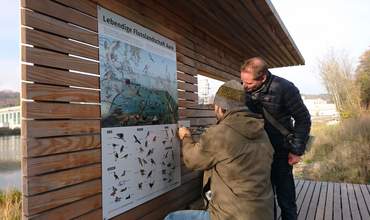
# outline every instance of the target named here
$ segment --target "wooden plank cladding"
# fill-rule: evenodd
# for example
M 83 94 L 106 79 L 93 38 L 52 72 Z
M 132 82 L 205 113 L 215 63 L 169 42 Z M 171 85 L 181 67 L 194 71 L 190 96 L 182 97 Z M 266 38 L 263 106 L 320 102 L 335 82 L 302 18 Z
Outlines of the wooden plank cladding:
M 22 46 L 22 61 L 50 67 L 53 67 L 63 69 L 67 69 L 84 72 L 95 74 L 99 73 L 98 67 L 98 63 L 80 58 L 69 56 L 66 54 L 58 53 L 47 50 L 36 48 Z
M 92 59 L 98 60 L 98 49 L 87 45 L 79 43 L 75 41 L 69 40 L 67 38 L 61 37 L 51 34 L 31 29 L 23 28 L 22 33 L 22 42 L 32 45 L 36 47 L 52 50 L 63 53 L 75 55 Z
M 98 46 L 98 37 L 96 33 L 80 28 L 74 25 L 68 23 L 64 21 L 53 18 L 36 12 L 23 9 L 21 9 L 21 24 L 25 26 L 31 27 L 35 29 L 40 30 L 76 40 L 82 42 L 86 43 L 91 45 Z
M 24 219 L 102 219 L 101 144 L 99 53 L 98 34 L 97 5 L 103 7 L 174 41 L 176 45 L 179 118 L 189 120 L 197 135 L 202 128 L 217 123 L 212 106 L 198 105 L 198 94 L 197 75 L 202 75 L 221 80 L 239 79 L 239 68 L 241 61 L 245 58 L 258 55 L 268 60 L 271 67 L 285 66 L 304 63 L 303 58 L 298 56 L 299 52 L 289 40 L 280 26 L 278 35 L 271 29 L 271 25 L 282 25 L 274 18 L 265 18 L 271 8 L 266 2 L 227 2 L 216 0 L 211 6 L 207 1 L 133 0 L 21 0 L 21 31 L 22 75 L 22 149 L 23 195 Z M 181 164 L 182 185 L 175 189 L 124 213 L 113 219 L 162 219 L 168 212 L 183 208 L 199 197 L 202 173 L 189 170 Z M 353 194 L 358 192 L 356 187 Z
M 47 103 L 29 102 L 25 102 L 22 106 L 22 113 L 25 113 L 21 116 L 23 117 L 35 119 L 100 119 L 100 108 L 98 105 L 80 104 L 75 104 L 53 103 Z
M 31 81 L 37 83 L 47 84 L 51 85 L 70 86 L 89 88 L 95 89 L 99 89 L 99 78 L 95 76 L 86 75 L 70 72 L 65 70 L 61 70 L 52 68 L 43 67 L 26 65 L 22 65 L 22 80 L 27 81 Z M 25 93 L 28 95 L 28 92 Z
M 101 180 L 93 180 L 91 181 L 85 182 L 81 184 L 71 186 L 71 187 L 50 192 L 25 198 L 25 215 L 32 215 L 40 213 L 60 206 L 66 204 L 77 201 L 86 197 L 94 195 L 101 192 Z
M 36 84 L 24 83 L 22 89 L 22 98 L 27 99 L 31 99 L 37 101 L 46 101 L 69 102 L 82 102 L 99 103 L 99 91 L 95 90 L 91 90 L 76 88 L 58 86 L 46 85 Z
M 72 8 L 54 2 L 49 0 L 42 0 L 44 1 L 36 0 L 21 0 L 21 6 L 30 9 L 34 11 L 41 12 L 46 15 L 60 19 L 65 21 L 85 28 L 93 31 L 97 32 L 97 23 L 96 18 L 91 17 Z
M 26 121 L 22 127 L 23 136 L 28 138 L 35 137 L 33 138 L 47 137 L 51 137 L 69 135 L 95 134 L 100 133 L 100 120 L 30 120 Z
M 100 148 L 100 135 L 82 135 L 78 136 L 68 136 L 49 138 L 30 138 L 23 141 L 27 141 L 23 145 L 24 149 L 23 150 L 24 156 L 31 157 L 37 157 L 56 154 L 65 153 L 84 150 L 95 148 Z

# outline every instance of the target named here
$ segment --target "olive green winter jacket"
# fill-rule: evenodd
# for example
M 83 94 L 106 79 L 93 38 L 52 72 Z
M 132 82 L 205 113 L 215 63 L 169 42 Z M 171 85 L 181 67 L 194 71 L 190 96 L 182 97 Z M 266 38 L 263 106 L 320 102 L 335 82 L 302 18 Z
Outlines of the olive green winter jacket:
M 257 116 L 244 110 L 225 113 L 227 115 L 215 125 L 209 128 L 202 134 L 198 143 L 188 136 L 184 138 L 182 144 L 183 158 L 186 166 L 191 169 L 198 170 L 204 170 L 203 186 L 210 180 L 210 185 L 212 196 L 208 209 L 212 220 L 226 220 L 230 219 L 247 220 L 269 220 L 273 219 L 273 194 L 270 179 L 270 173 L 273 156 L 273 148 L 265 131 L 263 119 L 258 118 Z

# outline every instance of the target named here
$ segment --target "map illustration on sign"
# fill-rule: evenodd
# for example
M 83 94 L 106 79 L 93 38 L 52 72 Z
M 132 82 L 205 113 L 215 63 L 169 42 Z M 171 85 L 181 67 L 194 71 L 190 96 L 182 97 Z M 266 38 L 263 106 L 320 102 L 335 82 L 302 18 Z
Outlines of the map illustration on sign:
M 103 56 L 103 62 L 100 63 L 102 72 L 101 86 L 105 90 L 101 93 L 102 111 L 102 122 L 103 127 L 114 127 L 138 125 L 167 124 L 174 124 L 178 121 L 177 110 L 177 92 L 176 69 L 176 61 L 171 60 L 137 47 L 118 40 L 103 37 L 100 39 Z
M 176 60 L 176 47 L 174 42 L 131 21 L 98 6 L 99 58 L 100 76 L 102 164 L 103 219 L 110 219 L 181 185 L 180 154 L 179 141 L 176 134 L 178 118 Z

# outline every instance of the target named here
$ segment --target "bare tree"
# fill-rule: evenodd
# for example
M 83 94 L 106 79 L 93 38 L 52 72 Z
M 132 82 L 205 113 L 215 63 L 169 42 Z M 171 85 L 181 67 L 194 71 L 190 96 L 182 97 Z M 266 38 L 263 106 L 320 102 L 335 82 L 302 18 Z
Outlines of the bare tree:
M 319 60 L 318 66 L 320 75 L 327 90 L 331 96 L 337 108 L 340 113 L 342 118 L 357 116 L 360 112 L 360 95 L 354 79 L 354 67 L 353 63 L 345 53 L 341 53 L 331 50 L 325 57 Z

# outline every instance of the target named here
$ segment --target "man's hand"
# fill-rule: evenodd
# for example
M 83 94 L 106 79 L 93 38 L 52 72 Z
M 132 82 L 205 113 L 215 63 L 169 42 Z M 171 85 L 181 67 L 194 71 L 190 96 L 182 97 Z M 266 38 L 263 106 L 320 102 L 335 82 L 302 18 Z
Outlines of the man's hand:
M 301 160 L 301 156 L 296 155 L 291 153 L 289 153 L 288 156 L 288 161 L 289 165 L 293 165 L 297 163 Z
M 185 136 L 187 136 L 191 137 L 191 133 L 190 130 L 184 127 L 180 127 L 178 132 L 180 140 L 183 140 Z

